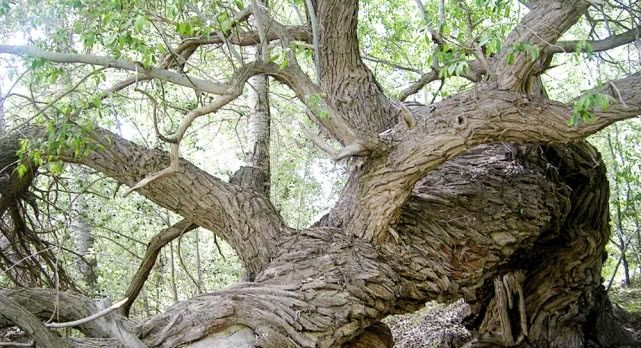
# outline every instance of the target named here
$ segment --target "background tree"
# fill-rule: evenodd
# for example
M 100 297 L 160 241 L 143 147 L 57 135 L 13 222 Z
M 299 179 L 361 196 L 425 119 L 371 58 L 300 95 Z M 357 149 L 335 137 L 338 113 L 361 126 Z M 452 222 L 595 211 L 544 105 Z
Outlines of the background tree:
M 413 311 L 429 300 L 452 301 L 463 297 L 473 308 L 467 323 L 479 345 L 580 347 L 635 345 L 634 337 L 616 322 L 600 277 L 610 234 L 607 177 L 599 153 L 582 139 L 615 122 L 638 116 L 641 110 L 641 72 L 630 51 L 639 36 L 640 4 L 616 1 L 597 4 L 580 0 L 538 0 L 523 4 L 498 1 L 313 1 L 234 2 L 52 1 L 41 3 L 2 1 L 3 39 L 28 43 L 0 45 L 17 89 L 5 92 L 9 132 L 0 139 L 0 166 L 3 170 L 2 231 L 25 270 L 10 280 L 22 288 L 2 291 L 4 326 L 26 311 L 44 319 L 77 320 L 101 309 L 85 298 L 56 289 L 80 290 L 59 260 L 69 242 L 60 226 L 65 211 L 56 198 L 64 189 L 64 163 L 80 164 L 117 183 L 92 225 L 108 225 L 125 207 L 134 207 L 141 216 L 126 223 L 158 226 L 159 234 L 139 239 L 113 229 L 101 235 L 133 258 L 146 252 L 131 283 L 125 274 L 111 276 L 111 287 L 129 296 L 120 311 L 77 326 L 88 338 L 69 340 L 73 345 L 186 346 L 336 347 L 364 344 L 390 346 L 389 330 L 378 322 L 387 315 Z M 297 146 L 269 140 L 274 123 L 298 142 L 311 142 L 326 155 L 308 151 L 288 175 L 307 181 L 327 159 L 348 164 L 344 188 L 327 214 L 315 222 L 312 213 L 325 207 L 303 209 L 311 192 L 293 192 L 281 169 L 270 170 L 268 153 L 276 169 Z M 220 237 L 235 251 L 244 269 L 243 281 L 223 290 L 193 296 L 208 289 L 183 259 L 182 237 L 198 225 L 217 236 L 204 250 L 214 250 Z M 580 60 L 608 50 L 614 55 L 596 55 L 602 63 L 621 68 L 585 92 L 551 98 L 543 74 L 559 71 L 565 55 Z M 214 167 L 228 148 L 214 140 L 213 120 L 247 115 L 250 133 L 239 155 L 247 163 Z M 149 308 L 154 295 L 145 294 L 142 313 L 151 315 L 137 323 L 125 319 L 146 280 L 171 289 L 178 302 L 160 313 L 161 295 L 155 294 L 156 310 Z M 42 345 L 55 338 L 32 320 L 18 323 Z M 173 270 L 171 279 L 148 279 L 155 261 Z M 193 291 L 180 298 L 177 270 L 181 269 Z M 122 270 L 115 254 L 102 270 Z M 4 257 L 5 270 L 14 270 L 19 261 Z M 240 136 L 236 122 L 226 134 Z M 201 259 L 199 239 L 194 258 Z M 40 284 L 53 290 L 33 289 Z

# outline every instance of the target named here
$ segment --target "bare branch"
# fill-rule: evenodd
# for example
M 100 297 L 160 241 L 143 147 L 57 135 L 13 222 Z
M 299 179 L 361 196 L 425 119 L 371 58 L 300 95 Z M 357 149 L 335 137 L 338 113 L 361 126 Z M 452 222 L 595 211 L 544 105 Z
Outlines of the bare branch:
M 147 185 L 153 181 L 178 172 L 179 171 L 180 161 L 179 146 L 187 130 L 196 118 L 203 116 L 207 114 L 216 112 L 229 103 L 238 97 L 240 93 L 221 96 L 216 102 L 196 109 L 186 115 L 181 122 L 175 134 L 171 139 L 170 154 L 170 165 L 167 167 L 146 177 L 137 183 L 124 193 L 124 196 Z
M 398 97 L 401 102 L 405 100 L 410 96 L 417 93 L 424 87 L 431 82 L 435 81 L 440 80 L 439 76 L 437 71 L 431 71 L 421 76 L 418 80 L 408 87 L 401 92 Z
M 42 58 L 51 62 L 72 64 L 77 63 L 93 65 L 132 71 L 144 77 L 157 79 L 170 82 L 184 87 L 193 88 L 203 92 L 207 92 L 215 94 L 225 94 L 229 88 L 226 85 L 192 77 L 188 77 L 183 74 L 153 67 L 146 69 L 141 65 L 137 63 L 128 61 L 112 59 L 107 57 L 87 54 L 87 55 L 72 53 L 63 53 L 47 51 L 31 46 L 22 46 L 0 45 L 0 53 L 4 53 L 22 56 L 28 56 Z
M 133 277 L 125 294 L 127 300 L 120 308 L 119 312 L 125 316 L 129 316 L 130 309 L 144 285 L 149 275 L 162 248 L 170 242 L 184 233 L 199 227 L 184 218 L 183 220 L 161 231 L 152 238 L 149 243 L 144 257 L 138 269 Z
M 568 53 L 575 52 L 582 47 L 584 49 L 589 46 L 592 52 L 599 52 L 608 50 L 634 42 L 641 33 L 641 27 L 637 27 L 623 33 L 611 36 L 601 40 L 591 41 L 562 41 L 548 47 L 545 52 L 550 54 L 559 53 Z
M 109 307 L 91 315 L 77 320 L 67 322 L 55 323 L 46 323 L 45 326 L 49 328 L 60 328 L 75 327 L 84 324 L 102 317 L 108 314 L 122 306 L 122 305 L 128 301 L 128 298 L 124 298 L 124 299 L 114 304 Z

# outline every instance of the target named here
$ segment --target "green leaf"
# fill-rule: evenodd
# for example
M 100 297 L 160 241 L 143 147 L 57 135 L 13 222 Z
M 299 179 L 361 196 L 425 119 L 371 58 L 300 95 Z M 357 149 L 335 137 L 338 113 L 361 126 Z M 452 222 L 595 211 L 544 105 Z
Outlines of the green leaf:
M 134 28 L 135 32 L 139 33 L 143 32 L 143 30 L 147 22 L 147 20 L 146 16 L 142 15 L 140 15 L 135 19 L 134 24 Z
M 186 22 L 181 22 L 176 25 L 176 32 L 184 36 L 191 36 L 193 32 L 193 29 L 191 24 Z
M 41 58 L 33 58 L 30 65 L 31 69 L 36 69 L 45 66 L 47 62 L 45 59 Z
M 55 162 L 50 163 L 49 167 L 49 171 L 53 174 L 58 175 L 62 174 L 64 170 L 64 167 L 63 162 L 59 161 L 55 161 Z
M 23 177 L 28 171 L 28 167 L 23 163 L 20 163 L 17 167 L 17 172 L 19 176 L 19 177 Z
M 4 16 L 8 14 L 10 10 L 10 1 L 8 0 L 1 0 L 0 3 L 0 16 Z

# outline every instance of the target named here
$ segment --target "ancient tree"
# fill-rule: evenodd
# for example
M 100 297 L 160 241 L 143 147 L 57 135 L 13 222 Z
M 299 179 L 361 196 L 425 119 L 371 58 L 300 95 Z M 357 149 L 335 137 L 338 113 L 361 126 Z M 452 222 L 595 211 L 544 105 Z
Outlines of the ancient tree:
M 600 154 L 582 139 L 615 122 L 641 114 L 641 71 L 606 83 L 568 103 L 548 99 L 541 75 L 551 68 L 553 57 L 583 50 L 607 51 L 639 40 L 639 7 L 613 1 L 628 23 L 600 40 L 565 41 L 560 38 L 578 22 L 599 24 L 608 4 L 583 0 L 539 0 L 526 2 L 519 20 L 502 36 L 500 46 L 492 47 L 474 33 L 484 24 L 465 1 L 435 3 L 436 17 L 445 20 L 449 6 L 457 7 L 467 23 L 468 42 L 455 44 L 438 20 L 430 22 L 427 5 L 417 1 L 416 13 L 425 13 L 425 34 L 442 54 L 419 80 L 396 96 L 383 88 L 364 60 L 359 39 L 359 0 L 312 0 L 302 2 L 299 25 L 284 24 L 268 2 L 248 1 L 218 29 L 204 33 L 183 27 L 179 42 L 158 32 L 168 46 L 165 55 L 136 61 L 92 51 L 75 53 L 73 47 L 0 44 L 0 53 L 61 66 L 73 65 L 128 73 L 126 79 L 96 93 L 91 101 L 66 112 L 66 127 L 76 127 L 90 150 L 45 147 L 51 159 L 80 164 L 102 173 L 184 218 L 180 223 L 161 232 L 150 242 L 147 256 L 128 293 L 133 302 L 161 247 L 178 235 L 199 225 L 224 239 L 236 250 L 247 272 L 244 281 L 228 289 L 176 303 L 164 313 L 136 323 L 125 318 L 131 303 L 112 314 L 78 326 L 89 338 L 68 340 L 68 344 L 88 347 L 110 345 L 161 347 L 193 346 L 268 347 L 346 347 L 370 344 L 390 345 L 385 327 L 378 321 L 390 314 L 411 312 L 430 300 L 453 301 L 462 297 L 473 307 L 468 323 L 479 346 L 600 347 L 634 345 L 633 338 L 616 324 L 608 298 L 601 284 L 601 269 L 609 236 L 608 186 Z M 349 161 L 353 170 L 334 208 L 313 226 L 298 230 L 286 225 L 269 199 L 269 128 L 268 83 L 286 85 L 307 109 L 309 117 L 321 132 L 309 129 L 303 134 L 337 161 Z M 205 102 L 188 108 L 172 134 L 157 133 L 169 148 L 168 152 L 134 143 L 102 127 L 85 127 L 74 121 L 83 113 L 123 93 L 137 93 L 139 85 L 156 81 L 191 89 Z M 247 150 L 248 166 L 241 168 L 230 182 L 220 180 L 180 157 L 180 144 L 195 118 L 218 111 L 246 92 L 250 94 L 253 149 Z M 0 168 L 4 168 L 1 205 L 4 250 L 43 242 L 24 223 L 23 205 L 30 200 L 29 187 L 40 163 L 24 152 L 17 156 L 21 145 L 50 141 L 56 130 L 23 122 L 0 138 Z M 56 340 L 32 318 L 49 319 L 54 301 L 62 319 L 77 320 L 101 310 L 80 295 L 30 288 L 38 274 L 14 271 L 19 289 L 0 291 L 0 302 L 13 305 L 0 308 L 0 326 L 19 325 L 45 347 Z M 192 67 L 197 52 L 208 47 L 225 48 L 236 63 L 225 81 L 209 80 Z M 469 80 L 473 87 L 430 104 L 403 101 L 430 83 L 453 75 Z M 451 68 L 444 58 L 451 49 L 465 55 L 464 64 Z M 38 115 L 54 111 L 50 104 L 31 101 Z M 196 17 L 208 14 L 186 4 L 183 9 Z M 135 9 L 136 3 L 118 2 L 124 12 Z M 153 25 L 165 25 L 161 16 L 150 16 Z M 17 320 L 21 312 L 32 313 L 25 321 Z M 2 252 L 9 265 L 13 254 Z M 482 6 L 499 6 L 492 2 L 480 2 Z

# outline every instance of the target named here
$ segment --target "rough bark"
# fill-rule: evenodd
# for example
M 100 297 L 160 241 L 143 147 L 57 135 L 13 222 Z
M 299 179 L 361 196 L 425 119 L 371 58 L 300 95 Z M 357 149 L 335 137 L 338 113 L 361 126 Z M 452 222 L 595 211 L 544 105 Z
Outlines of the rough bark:
M 289 234 L 288 230 L 267 198 L 262 195 L 222 181 L 199 169 L 190 163 L 183 160 L 180 165 L 180 172 L 150 183 L 139 190 L 141 194 L 160 205 L 176 212 L 198 225 L 220 234 L 238 253 L 248 271 L 254 273 L 261 269 L 270 257 L 270 251 L 275 248 L 269 244 L 282 234 Z M 90 156 L 79 160 L 80 164 L 85 164 L 110 176 L 122 183 L 132 185 L 152 173 L 165 168 L 169 161 L 167 154 L 161 151 L 149 151 L 145 148 L 121 138 L 109 132 L 100 131 L 90 135 L 99 143 L 105 146 L 104 150 L 95 152 Z M 260 234 L 252 232 L 261 230 Z
M 602 286 L 601 270 L 605 255 L 604 250 L 609 238 L 608 185 L 604 167 L 596 150 L 585 144 L 578 144 L 570 147 L 548 148 L 537 154 L 555 168 L 549 175 L 558 177 L 566 186 L 567 194 L 565 217 L 555 230 L 536 241 L 533 248 L 516 257 L 512 264 L 508 279 L 505 275 L 495 280 L 493 297 L 485 311 L 479 329 L 487 334 L 478 341 L 496 342 L 498 337 L 506 345 L 521 343 L 536 346 L 562 347 L 607 346 L 634 345 L 630 335 L 620 328 L 601 328 L 602 322 L 615 322 L 607 313 L 611 309 Z M 496 291 L 502 288 L 505 292 Z
M 334 108 L 340 112 L 341 116 L 352 129 L 368 133 L 379 133 L 392 127 L 397 121 L 398 108 L 385 94 L 371 72 L 363 62 L 360 55 L 357 37 L 358 1 L 354 0 L 318 0 L 317 13 L 319 29 L 319 46 L 320 84 L 323 91 L 331 96 L 330 103 Z
M 524 143 L 534 141 L 545 143 L 569 143 L 601 129 L 611 122 L 610 116 L 623 119 L 639 116 L 641 105 L 641 92 L 636 81 L 641 78 L 641 72 L 615 82 L 625 88 L 620 93 L 612 92 L 623 100 L 630 100 L 629 104 L 616 106 L 603 113 L 596 112 L 594 120 L 575 127 L 569 126 L 567 121 L 571 112 L 571 106 L 519 93 L 492 90 L 463 93 L 428 107 L 417 107 L 413 112 L 418 123 L 413 129 L 405 130 L 398 126 L 387 135 L 392 145 L 384 155 L 371 157 L 354 175 L 356 179 L 348 183 L 329 218 L 335 226 L 343 226 L 360 237 L 379 242 L 389 238 L 388 226 L 399 218 L 400 208 L 409 196 L 413 185 L 427 173 L 452 158 L 479 144 L 506 142 Z
M 65 340 L 49 330 L 32 314 L 24 308 L 7 297 L 0 294 L 0 314 L 15 324 L 34 338 L 38 345 L 47 348 L 72 348 Z
M 531 147 L 515 160 L 512 150 L 501 145 L 480 147 L 449 162 L 423 179 L 414 189 L 395 228 L 399 240 L 377 246 L 333 228 L 315 227 L 280 239 L 279 252 L 253 282 L 240 284 L 230 289 L 179 303 L 166 312 L 142 323 L 137 333 L 150 346 L 173 346 L 220 340 L 226 330 L 236 327 L 256 334 L 252 344 L 268 347 L 296 346 L 311 347 L 337 346 L 346 343 L 387 314 L 411 311 L 430 299 L 449 301 L 463 297 L 475 307 L 476 320 L 470 325 L 495 334 L 502 328 L 496 322 L 495 280 L 513 272 L 523 272 L 527 280 L 522 288 L 526 310 L 528 343 L 554 346 L 580 346 L 598 332 L 598 315 L 603 309 L 592 293 L 600 289 L 599 275 L 604 244 L 607 238 L 607 184 L 598 155 L 587 145 L 579 145 L 556 148 Z M 510 327 L 520 330 L 520 320 Z M 568 337 L 581 339 L 567 341 Z
M 242 171 L 232 183 L 224 183 L 182 159 L 174 172 L 149 182 L 137 191 L 145 197 L 220 235 L 238 252 L 251 280 L 219 292 L 197 296 L 143 322 L 136 329 L 137 336 L 150 346 L 325 347 L 372 345 L 370 338 L 388 347 L 385 329 L 377 323 L 387 315 L 412 311 L 429 300 L 452 301 L 462 297 L 473 306 L 469 326 L 480 331 L 477 345 L 577 347 L 586 345 L 611 346 L 633 344 L 627 332 L 615 326 L 610 304 L 599 283 L 604 247 L 608 239 L 608 188 L 600 156 L 581 139 L 616 121 L 640 115 L 641 106 L 640 72 L 605 86 L 613 101 L 608 110 L 593 110 L 594 120 L 572 127 L 567 124 L 572 105 L 547 100 L 538 76 L 549 64 L 555 42 L 583 14 L 589 3 L 581 0 L 537 1 L 529 4 L 531 10 L 509 36 L 502 52 L 491 58 L 492 68 L 474 72 L 473 81 L 483 80 L 474 89 L 429 106 L 414 106 L 410 109 L 387 96 L 362 61 L 357 40 L 358 1 L 308 0 L 310 27 L 318 26 L 313 41 L 320 82 L 314 85 L 293 60 L 286 69 L 263 61 L 246 64 L 225 83 L 196 79 L 168 70 L 171 64 L 139 72 L 137 63 L 99 56 L 50 52 L 29 46 L 0 45 L 0 53 L 35 56 L 59 63 L 85 63 L 135 72 L 140 78 L 160 80 L 218 95 L 226 102 L 241 94 L 243 84 L 252 76 L 265 73 L 287 84 L 334 137 L 345 146 L 336 158 L 349 158 L 357 164 L 333 212 L 315 226 L 297 232 L 285 225 L 255 180 L 245 180 Z M 168 154 L 132 143 L 99 127 L 85 135 L 101 147 L 84 158 L 61 155 L 62 160 L 87 165 L 129 187 L 168 167 Z M 271 18 L 263 7 L 255 7 L 252 13 L 259 26 L 258 39 L 263 46 L 275 36 L 288 43 L 288 31 Z M 0 166 L 14 162 L 19 136 L 35 140 L 45 136 L 41 130 L 30 128 L 0 139 Z M 545 52 L 538 60 L 519 53 L 511 64 L 506 57 L 524 43 Z M 93 327 L 97 334 L 115 337 L 113 330 Z M 13 186 L 7 186 L 0 202 L 15 195 Z M 188 57 L 198 45 L 186 47 L 182 53 Z M 263 169 L 265 156 L 253 153 Z M 77 316 L 74 303 L 65 313 Z M 527 143 L 553 143 L 543 147 Z M 180 123 L 183 134 L 189 124 Z M 89 346 L 103 343 L 79 342 Z

